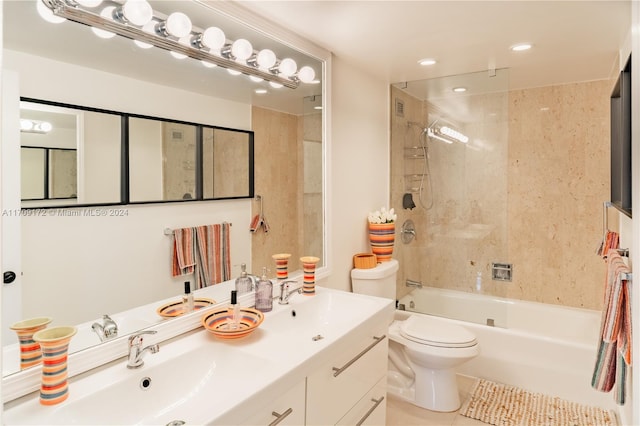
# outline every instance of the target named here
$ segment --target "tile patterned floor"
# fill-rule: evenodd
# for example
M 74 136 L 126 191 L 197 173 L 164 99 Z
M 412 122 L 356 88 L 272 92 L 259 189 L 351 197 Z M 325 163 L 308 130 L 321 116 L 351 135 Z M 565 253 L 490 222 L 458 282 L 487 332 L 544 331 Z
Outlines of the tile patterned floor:
M 428 426 L 487 426 L 487 424 L 473 419 L 468 418 L 456 412 L 445 413 L 435 412 L 420 408 L 414 405 L 396 398 L 388 394 L 387 403 L 387 415 L 386 424 L 389 426 L 411 426 L 415 425 Z M 471 387 L 477 378 L 458 375 L 458 383 L 461 401 L 464 403 L 470 396 Z

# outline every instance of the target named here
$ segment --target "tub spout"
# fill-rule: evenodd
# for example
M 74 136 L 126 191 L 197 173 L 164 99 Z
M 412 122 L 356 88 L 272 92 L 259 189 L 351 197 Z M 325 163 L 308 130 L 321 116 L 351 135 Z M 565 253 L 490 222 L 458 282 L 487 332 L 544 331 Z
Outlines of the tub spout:
M 406 279 L 405 284 L 408 287 L 422 288 L 423 286 L 423 284 L 419 281 L 412 280 L 410 279 Z

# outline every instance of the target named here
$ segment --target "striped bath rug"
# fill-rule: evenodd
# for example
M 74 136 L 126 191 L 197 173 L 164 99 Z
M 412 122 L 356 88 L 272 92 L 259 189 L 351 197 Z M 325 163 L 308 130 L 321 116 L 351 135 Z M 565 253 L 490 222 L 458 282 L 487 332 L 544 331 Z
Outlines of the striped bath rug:
M 618 424 L 615 413 L 612 411 L 571 402 L 560 398 L 531 392 L 512 386 L 479 379 L 474 385 L 471 391 L 471 395 L 458 412 L 464 416 L 497 426 L 585 426 L 589 425 L 598 426 L 614 426 Z

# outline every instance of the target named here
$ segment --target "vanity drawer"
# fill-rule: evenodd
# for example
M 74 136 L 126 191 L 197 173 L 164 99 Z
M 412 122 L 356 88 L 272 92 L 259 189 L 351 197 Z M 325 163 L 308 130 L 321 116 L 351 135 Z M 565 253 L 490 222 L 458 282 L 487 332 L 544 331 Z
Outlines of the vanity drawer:
M 307 425 L 322 425 L 335 424 L 371 390 L 381 378 L 385 378 L 387 370 L 388 338 L 383 334 L 357 339 L 349 344 L 347 350 L 343 351 L 331 364 L 326 364 L 307 377 Z
M 382 425 L 386 424 L 386 407 L 387 403 L 386 390 L 386 375 L 336 424 L 339 425 Z
M 241 425 L 259 425 L 263 426 L 272 425 L 303 425 L 305 422 L 305 394 L 306 382 L 303 380 L 283 394 L 270 401 L 266 401 L 257 408 L 255 404 L 251 407 L 247 407 L 247 411 L 253 412 L 250 417 L 239 423 Z

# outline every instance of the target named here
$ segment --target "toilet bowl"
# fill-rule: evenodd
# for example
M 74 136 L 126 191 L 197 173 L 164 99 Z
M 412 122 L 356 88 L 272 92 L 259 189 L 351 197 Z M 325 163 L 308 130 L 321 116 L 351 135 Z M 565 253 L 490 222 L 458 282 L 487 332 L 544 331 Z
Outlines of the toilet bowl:
M 388 392 L 393 395 L 423 408 L 435 411 L 449 412 L 457 410 L 461 406 L 456 379 L 456 368 L 479 354 L 479 346 L 474 335 L 464 327 L 439 323 L 429 316 L 415 314 L 403 320 L 394 320 L 389 326 L 389 359 Z M 398 263 L 393 259 L 370 269 L 353 269 L 351 273 L 353 292 L 395 299 L 396 279 Z

